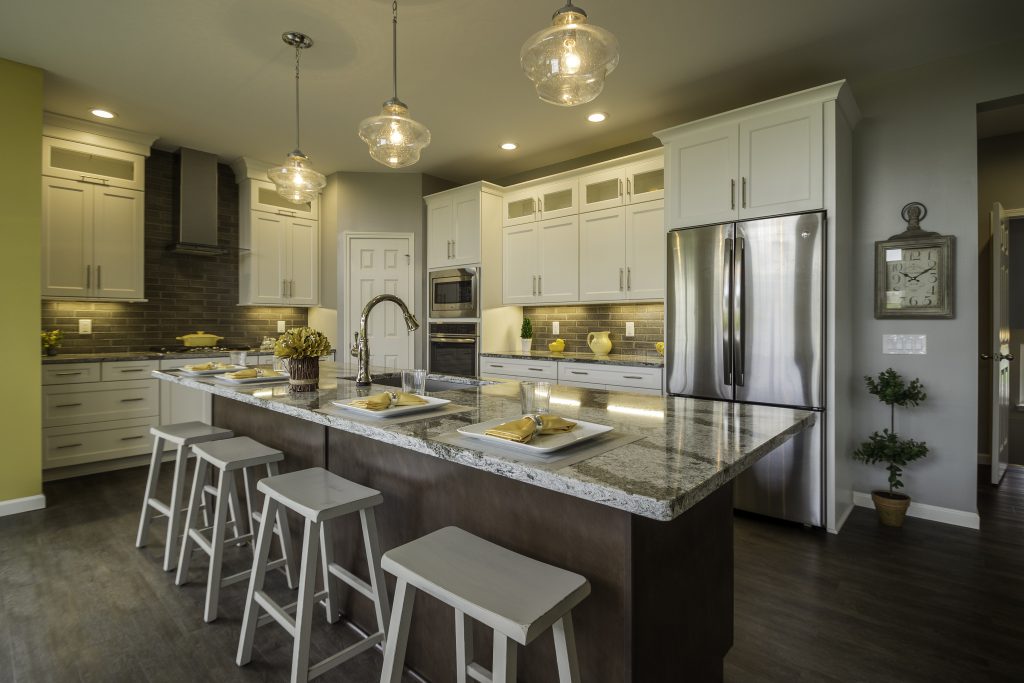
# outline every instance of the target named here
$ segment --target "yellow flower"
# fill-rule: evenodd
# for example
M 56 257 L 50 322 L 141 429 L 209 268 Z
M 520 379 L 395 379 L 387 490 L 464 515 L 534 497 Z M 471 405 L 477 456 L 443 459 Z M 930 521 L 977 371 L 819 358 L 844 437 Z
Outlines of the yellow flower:
M 330 340 L 321 332 L 309 327 L 299 327 L 288 330 L 275 341 L 274 355 L 283 358 L 297 358 L 318 357 L 328 354 L 331 349 Z

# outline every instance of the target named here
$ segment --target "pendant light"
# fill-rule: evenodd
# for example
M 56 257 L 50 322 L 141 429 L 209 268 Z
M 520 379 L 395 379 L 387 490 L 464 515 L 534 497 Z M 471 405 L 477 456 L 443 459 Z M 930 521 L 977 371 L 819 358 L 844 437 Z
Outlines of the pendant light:
M 520 55 L 522 68 L 532 81 L 541 100 L 561 106 L 574 106 L 590 102 L 603 91 L 605 77 L 617 66 L 619 59 L 618 41 L 609 31 L 587 22 L 587 12 L 569 2 L 554 13 L 551 25 L 530 37 L 523 46 Z
M 296 129 L 296 149 L 290 153 L 282 166 L 272 168 L 267 172 L 268 177 L 275 185 L 278 194 L 290 202 L 297 204 L 309 203 L 316 197 L 326 184 L 326 177 L 308 165 L 308 157 L 300 150 L 300 101 L 299 96 L 300 58 L 301 50 L 309 48 L 313 45 L 312 39 L 307 35 L 297 32 L 287 32 L 282 35 L 282 41 L 295 48 L 295 107 Z
M 421 150 L 431 143 L 430 131 L 423 125 L 408 116 L 408 108 L 397 96 L 397 37 L 398 7 L 397 0 L 394 0 L 392 7 L 393 11 L 393 97 L 384 102 L 381 114 L 365 119 L 360 123 L 358 133 L 360 138 L 368 145 L 370 156 L 381 164 L 394 168 L 406 167 L 416 163 L 419 159 Z

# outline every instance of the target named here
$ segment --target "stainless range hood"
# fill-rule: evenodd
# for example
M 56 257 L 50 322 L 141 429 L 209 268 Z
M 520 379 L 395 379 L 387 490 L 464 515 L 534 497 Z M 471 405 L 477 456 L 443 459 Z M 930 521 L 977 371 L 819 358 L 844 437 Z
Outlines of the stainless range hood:
M 180 171 L 179 193 L 180 197 L 179 222 L 176 231 L 177 240 L 167 249 L 177 253 L 205 256 L 217 256 L 229 253 L 230 250 L 218 246 L 218 175 L 216 155 L 182 147 L 179 152 Z

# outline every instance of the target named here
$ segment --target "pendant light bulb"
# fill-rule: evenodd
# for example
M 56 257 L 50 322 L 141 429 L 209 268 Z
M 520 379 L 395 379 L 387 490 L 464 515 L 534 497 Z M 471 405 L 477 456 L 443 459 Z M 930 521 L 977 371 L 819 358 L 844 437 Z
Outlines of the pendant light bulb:
M 300 51 L 313 45 L 312 39 L 300 32 L 287 32 L 282 35 L 282 41 L 296 49 L 295 74 L 296 145 L 295 149 L 290 153 L 283 165 L 268 170 L 267 176 L 275 185 L 277 193 L 282 197 L 295 204 L 306 204 L 314 200 L 326 184 L 326 177 L 312 168 L 308 163 L 308 157 L 300 150 L 300 110 L 299 103 Z
M 561 106 L 574 106 L 590 102 L 603 91 L 605 77 L 615 69 L 619 60 L 619 47 L 616 38 L 609 31 L 589 23 L 586 12 L 570 2 L 555 12 L 551 25 L 530 37 L 523 46 L 520 54 L 522 69 L 533 82 L 540 100 Z
M 421 150 L 430 144 L 431 138 L 428 128 L 410 117 L 408 107 L 397 97 L 397 0 L 393 4 L 393 97 L 382 104 L 382 112 L 376 116 L 366 118 L 359 124 L 358 135 L 368 145 L 370 157 L 383 165 L 393 168 L 399 168 L 413 165 L 419 160 Z

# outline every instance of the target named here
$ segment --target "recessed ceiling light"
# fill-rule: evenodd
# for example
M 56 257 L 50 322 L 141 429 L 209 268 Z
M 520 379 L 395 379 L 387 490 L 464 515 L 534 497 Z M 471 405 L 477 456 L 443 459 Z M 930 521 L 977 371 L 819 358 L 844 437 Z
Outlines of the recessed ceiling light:
M 105 119 L 112 119 L 116 117 L 116 114 L 110 111 L 103 109 L 99 108 L 95 108 L 90 111 L 94 116 Z
M 519 146 L 515 143 L 511 142 L 506 142 L 501 145 L 501 149 L 508 151 L 516 150 Z
M 600 112 L 596 112 L 588 115 L 587 118 L 588 121 L 594 123 L 599 123 L 605 121 L 607 117 L 607 114 Z

